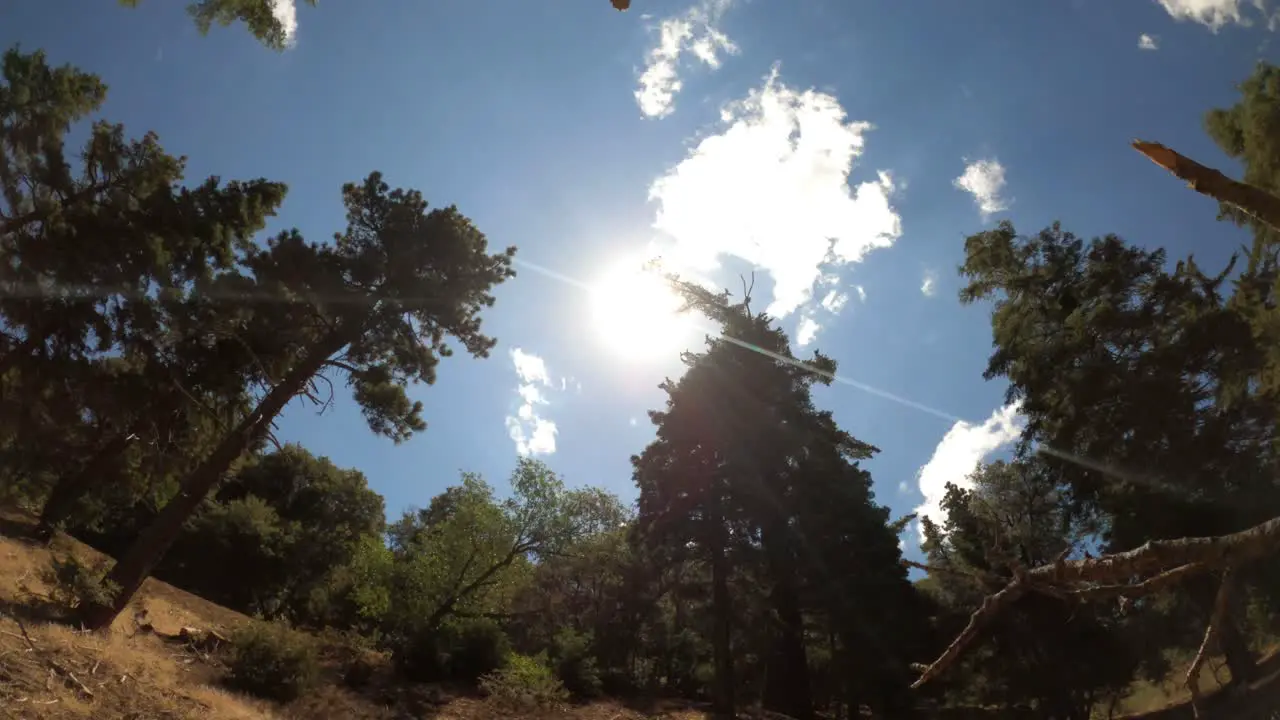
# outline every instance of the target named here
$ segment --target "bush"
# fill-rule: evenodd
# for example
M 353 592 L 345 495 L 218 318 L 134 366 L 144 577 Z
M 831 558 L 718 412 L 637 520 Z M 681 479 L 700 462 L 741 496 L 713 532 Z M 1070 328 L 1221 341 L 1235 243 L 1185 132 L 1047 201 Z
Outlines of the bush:
M 228 685 L 256 696 L 286 702 L 292 700 L 318 684 L 320 671 L 317 648 L 310 638 L 280 623 L 272 622 L 256 622 L 243 627 L 233 635 Z
M 496 705 L 515 711 L 550 710 L 562 704 L 568 699 L 568 693 L 548 665 L 545 652 L 533 657 L 513 653 L 507 656 L 504 668 L 480 678 L 480 687 Z
M 566 627 L 559 631 L 552 640 L 552 655 L 556 674 L 569 692 L 579 697 L 590 698 L 600 694 L 602 683 L 596 659 L 591 653 L 592 636 Z
M 444 641 L 439 632 L 420 631 L 409 635 L 395 638 L 392 643 L 392 658 L 395 669 L 404 679 L 416 682 L 434 682 L 444 679 L 447 674 L 447 654 Z
M 96 605 L 111 606 L 120 587 L 104 579 L 106 572 L 106 562 L 90 567 L 74 556 L 69 555 L 64 558 L 52 557 L 49 568 L 43 573 L 42 580 L 51 587 L 50 594 L 54 601 L 71 609 L 84 605 Z
M 509 639 L 497 624 L 487 619 L 452 623 L 432 632 L 424 631 L 409 637 L 396 648 L 395 657 L 397 669 L 408 679 L 425 682 L 447 679 L 472 682 L 501 667 L 510 650 Z
M 506 658 L 511 651 L 508 637 L 497 624 L 490 620 L 477 620 L 458 625 L 452 628 L 447 663 L 448 674 L 452 679 L 474 682 L 481 677 L 502 667 Z

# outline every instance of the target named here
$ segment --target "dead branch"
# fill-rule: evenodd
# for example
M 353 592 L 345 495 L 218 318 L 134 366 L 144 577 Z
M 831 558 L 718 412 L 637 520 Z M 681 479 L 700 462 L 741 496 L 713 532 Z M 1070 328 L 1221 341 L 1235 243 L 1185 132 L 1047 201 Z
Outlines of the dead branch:
M 1111 597 L 1135 598 L 1165 589 L 1197 574 L 1230 566 L 1236 568 L 1275 552 L 1280 543 L 1280 516 L 1238 532 L 1221 536 L 1152 541 L 1130 551 L 1068 561 L 1060 557 L 1054 562 L 1028 571 L 1017 571 L 1013 580 L 1001 590 L 985 598 L 981 606 L 973 613 L 967 626 L 935 661 L 927 666 L 912 687 L 916 689 L 948 669 L 976 639 L 980 631 L 1000 612 L 1029 591 L 1070 599 L 1089 600 Z
M 976 638 L 979 632 L 1000 612 L 1021 597 L 1026 589 L 1022 578 L 1016 576 L 1014 581 L 998 592 L 985 598 L 980 608 L 972 614 L 968 624 L 937 660 L 926 667 L 919 678 L 912 684 L 911 688 L 918 688 L 943 672 L 953 664 Z
M 1231 179 L 1218 170 L 1202 165 L 1159 143 L 1134 140 L 1131 145 L 1141 153 L 1180 179 L 1187 181 L 1191 189 L 1237 208 L 1274 229 L 1280 230 L 1280 198 L 1255 186 Z
M 1204 564 L 1194 563 L 1174 568 L 1137 583 L 1127 584 L 1100 585 L 1067 592 L 1067 596 L 1083 601 L 1105 599 L 1116 597 L 1132 599 L 1150 594 L 1179 583 L 1194 575 L 1208 571 Z
M 1200 702 L 1201 698 L 1198 685 L 1201 669 L 1209 654 L 1217 643 L 1219 630 L 1227 620 L 1227 614 L 1235 577 L 1229 567 L 1223 573 L 1215 599 L 1210 620 L 1207 626 L 1203 640 L 1185 676 L 1185 681 L 1191 696 L 1192 710 L 1196 717 L 1200 717 Z

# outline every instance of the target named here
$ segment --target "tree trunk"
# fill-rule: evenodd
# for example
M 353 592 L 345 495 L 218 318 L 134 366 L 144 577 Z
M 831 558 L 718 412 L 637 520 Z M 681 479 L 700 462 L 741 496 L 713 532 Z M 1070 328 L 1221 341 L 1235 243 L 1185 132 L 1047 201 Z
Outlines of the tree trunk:
M 773 634 L 773 643 L 764 691 L 765 708 L 780 712 L 798 720 L 811 720 L 813 713 L 810 681 L 804 644 L 803 620 L 795 586 L 795 563 L 781 530 L 773 527 L 762 535 L 774 584 L 769 598 L 778 617 Z
M 726 555 L 726 532 L 719 508 L 715 508 L 707 518 L 708 532 L 711 540 L 709 544 L 713 591 L 713 630 L 712 637 L 715 677 L 713 683 L 713 713 L 716 717 L 735 718 L 734 677 L 733 659 L 731 652 L 731 619 L 732 607 L 728 585 L 729 570 Z
M 105 444 L 94 454 L 86 465 L 78 472 L 60 477 L 44 504 L 35 533 L 37 538 L 46 542 L 52 539 L 55 529 L 71 515 L 76 503 L 90 488 L 96 479 L 102 475 L 113 461 L 128 447 L 129 433 L 125 432 L 117 435 Z
M 232 465 L 253 443 L 265 433 L 274 419 L 320 370 L 327 359 L 347 344 L 338 338 L 331 337 L 312 348 L 311 352 L 272 389 L 253 412 L 228 433 L 213 451 L 184 481 L 176 496 L 167 503 L 153 522 L 144 529 L 107 575 L 106 580 L 117 587 L 113 603 L 109 606 L 90 604 L 85 607 L 82 620 L 87 629 L 97 630 L 108 627 L 129 602 L 156 565 L 178 537 L 185 522 Z

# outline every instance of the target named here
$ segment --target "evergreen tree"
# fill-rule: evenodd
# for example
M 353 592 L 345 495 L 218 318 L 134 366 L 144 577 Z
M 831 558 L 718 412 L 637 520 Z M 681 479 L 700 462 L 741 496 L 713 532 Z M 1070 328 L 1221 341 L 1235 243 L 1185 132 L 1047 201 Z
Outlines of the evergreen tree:
M 1021 401 L 1027 421 L 1020 452 L 1043 451 L 1079 517 L 1094 516 L 1106 551 L 1128 550 L 1152 539 L 1215 535 L 1242 529 L 1276 514 L 1270 408 L 1240 397 L 1239 373 L 1253 366 L 1258 353 L 1247 320 L 1227 303 L 1222 289 L 1230 269 L 1208 276 L 1190 258 L 1167 270 L 1163 251 L 1138 250 L 1112 235 L 1086 243 L 1055 225 L 1031 237 L 1020 237 L 1008 222 L 966 240 L 964 302 L 996 297 L 992 318 L 994 347 L 986 377 L 1005 377 L 1010 383 L 1008 399 Z M 1234 677 L 1249 678 L 1254 667 L 1240 632 L 1232 625 L 1221 634 Z M 1207 582 L 1194 584 L 1191 596 L 1201 614 L 1208 614 L 1215 589 Z
M 492 287 L 515 275 L 510 266 L 515 248 L 490 256 L 485 237 L 453 207 L 430 211 L 418 191 L 391 190 L 376 172 L 359 185 L 349 184 L 342 188 L 349 226 L 329 245 L 309 244 L 295 231 L 282 232 L 265 246 L 244 250 L 243 296 L 261 299 L 243 321 L 244 348 L 257 364 L 264 389 L 253 411 L 233 426 L 182 483 L 181 488 L 113 567 L 108 579 L 121 589 L 112 606 L 91 606 L 84 619 L 92 627 L 105 627 L 120 611 L 180 533 L 183 524 L 218 481 L 244 453 L 268 434 L 271 423 L 296 396 L 315 396 L 313 389 L 328 367 L 344 373 L 372 431 L 399 441 L 426 427 L 421 418 L 422 403 L 409 400 L 406 387 L 412 383 L 433 384 L 439 357 L 453 353 L 446 338 L 453 337 L 473 356 L 485 358 L 496 341 L 481 333 L 479 312 L 493 304 Z

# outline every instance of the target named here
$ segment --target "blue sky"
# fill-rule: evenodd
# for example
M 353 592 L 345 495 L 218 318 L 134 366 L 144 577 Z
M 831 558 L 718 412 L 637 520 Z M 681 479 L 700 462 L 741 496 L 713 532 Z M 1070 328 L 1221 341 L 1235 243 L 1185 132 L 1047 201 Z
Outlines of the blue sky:
M 1078 235 L 1116 232 L 1133 242 L 1196 255 L 1212 268 L 1248 238 L 1215 220 L 1215 208 L 1127 147 L 1133 137 L 1161 141 L 1202 162 L 1235 171 L 1200 130 L 1204 110 L 1226 104 L 1258 58 L 1274 60 L 1267 13 L 1251 0 L 932 0 L 634 0 L 631 11 L 618 14 L 604 0 L 327 2 L 297 9 L 293 47 L 278 54 L 261 47 L 243 28 L 217 29 L 201 38 L 176 0 L 149 0 L 131 12 L 108 2 L 30 2 L 0 8 L 0 39 L 98 73 L 111 87 L 103 115 L 139 134 L 154 129 L 168 150 L 189 156 L 188 179 L 265 177 L 289 183 L 289 197 L 272 230 L 295 226 L 313 239 L 341 229 L 340 185 L 378 168 L 392 185 L 418 188 L 435 204 L 456 203 L 497 246 L 518 245 L 519 276 L 501 288 L 484 327 L 501 342 L 489 360 L 446 360 L 436 386 L 414 390 L 426 406 L 429 430 L 399 447 L 370 434 L 349 397 L 323 416 L 298 403 L 283 416 L 279 435 L 366 473 L 393 513 L 426 502 L 465 470 L 479 471 L 500 487 L 520 451 L 536 453 L 574 484 L 596 483 L 632 500 L 629 459 L 653 437 L 645 413 L 664 402 L 657 383 L 680 372 L 676 355 L 701 335 L 664 315 L 664 299 L 628 269 L 655 252 L 676 268 L 736 289 L 740 272 L 757 271 L 756 304 L 774 310 L 805 354 L 818 347 L 839 361 L 843 382 L 817 393 L 848 430 L 883 450 L 871 464 L 880 501 L 906 514 L 1006 445 L 1018 429 L 1015 409 L 1003 407 L 1003 384 L 981 379 L 991 340 L 986 307 L 961 307 L 956 298 L 964 237 L 1007 217 L 1028 233 L 1059 219 Z M 629 335 L 601 326 L 601 313 L 622 313 Z

